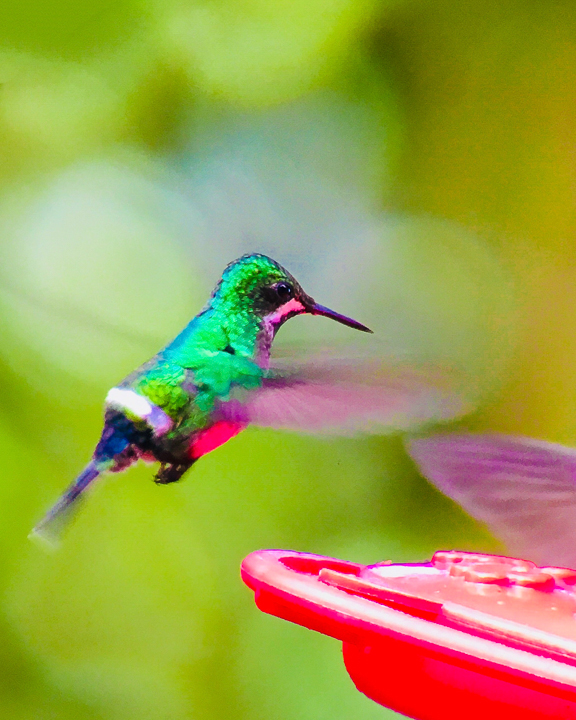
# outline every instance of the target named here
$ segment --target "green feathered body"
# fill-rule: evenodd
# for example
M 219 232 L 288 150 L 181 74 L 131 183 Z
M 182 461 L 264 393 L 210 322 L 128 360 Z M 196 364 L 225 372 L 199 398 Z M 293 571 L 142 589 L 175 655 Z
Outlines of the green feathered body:
M 267 257 L 254 255 L 232 265 L 224 273 L 207 306 L 167 347 L 125 379 L 119 387 L 131 389 L 144 396 L 169 415 L 175 424 L 162 440 L 162 444 L 177 458 L 188 455 L 196 434 L 206 430 L 214 421 L 214 412 L 217 402 L 228 399 L 233 389 L 250 390 L 260 387 L 269 359 L 269 353 L 275 328 L 266 326 L 261 315 L 254 313 L 254 297 L 253 288 L 286 279 L 287 272 Z

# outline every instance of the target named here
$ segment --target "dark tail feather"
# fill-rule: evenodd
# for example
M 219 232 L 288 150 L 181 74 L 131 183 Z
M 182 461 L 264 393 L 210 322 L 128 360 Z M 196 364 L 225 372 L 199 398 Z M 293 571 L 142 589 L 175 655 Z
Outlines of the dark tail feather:
M 44 517 L 32 530 L 29 537 L 34 540 L 38 540 L 43 544 L 53 548 L 58 546 L 62 531 L 78 508 L 78 500 L 83 496 L 84 492 L 98 477 L 101 473 L 106 471 L 113 465 L 114 460 L 106 460 L 92 461 L 87 466 Z

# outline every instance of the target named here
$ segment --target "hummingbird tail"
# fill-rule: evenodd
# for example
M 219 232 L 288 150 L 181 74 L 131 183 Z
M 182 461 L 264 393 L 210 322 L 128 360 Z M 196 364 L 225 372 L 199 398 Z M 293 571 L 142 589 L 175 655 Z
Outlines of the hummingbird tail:
M 62 531 L 77 509 L 79 500 L 83 495 L 86 489 L 104 472 L 114 465 L 114 459 L 92 460 L 48 512 L 36 525 L 29 534 L 30 539 L 38 541 L 45 546 L 53 549 L 58 546 Z

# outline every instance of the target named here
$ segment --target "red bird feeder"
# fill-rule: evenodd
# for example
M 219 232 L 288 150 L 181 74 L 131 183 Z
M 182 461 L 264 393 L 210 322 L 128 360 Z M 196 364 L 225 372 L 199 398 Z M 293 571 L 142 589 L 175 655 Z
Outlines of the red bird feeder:
M 357 688 L 378 703 L 417 720 L 480 720 L 505 718 L 509 720 L 576 720 L 576 571 L 557 567 L 539 567 L 531 562 L 505 557 L 453 551 L 437 552 L 429 564 L 379 564 L 367 566 L 304 553 L 270 550 L 252 553 L 242 564 L 242 579 L 254 591 L 259 609 L 341 640 L 346 667 Z

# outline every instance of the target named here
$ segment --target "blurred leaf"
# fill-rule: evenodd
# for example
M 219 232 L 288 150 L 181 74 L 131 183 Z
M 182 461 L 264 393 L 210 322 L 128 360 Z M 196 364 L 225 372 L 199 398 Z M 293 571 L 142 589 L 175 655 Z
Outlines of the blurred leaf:
M 123 39 L 125 35 L 125 28 L 135 24 L 142 12 L 142 4 L 133 0 L 123 0 L 112 3 L 106 0 L 54 0 L 48 5 L 41 0 L 23 0 L 19 2 L 5 2 L 0 7 L 0 45 L 20 50 L 32 51 L 61 56 L 74 56 Z
M 230 2 L 197 2 L 191 5 L 177 3 L 161 6 L 166 14 L 162 24 L 165 45 L 183 59 L 193 80 L 206 94 L 247 106 L 268 104 L 294 98 L 323 81 L 329 75 L 339 58 L 360 35 L 363 27 L 373 19 L 377 6 L 374 0 L 355 2 L 348 0 L 295 0 L 271 3 L 260 0 L 246 0 L 241 4 Z

